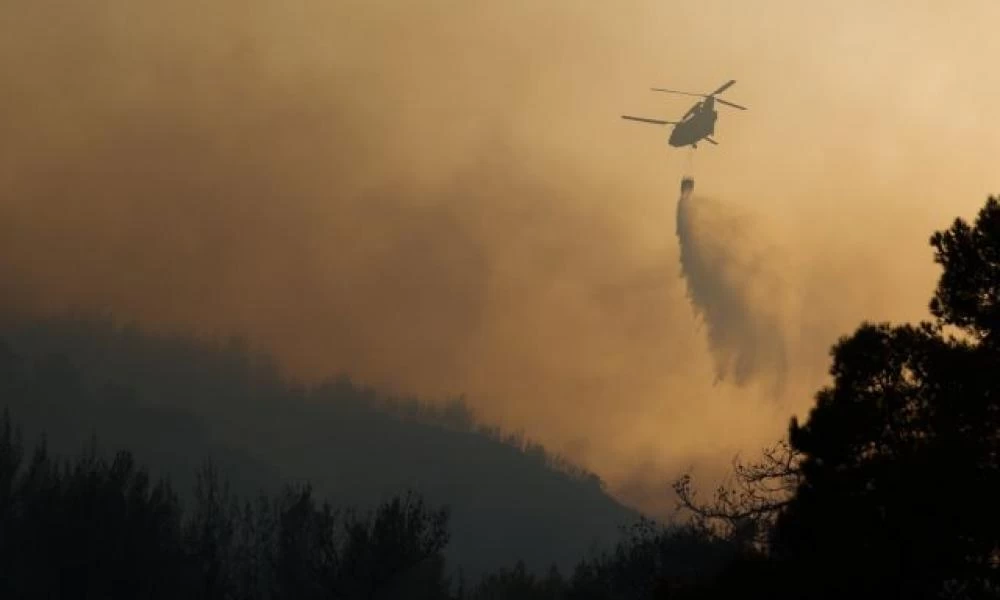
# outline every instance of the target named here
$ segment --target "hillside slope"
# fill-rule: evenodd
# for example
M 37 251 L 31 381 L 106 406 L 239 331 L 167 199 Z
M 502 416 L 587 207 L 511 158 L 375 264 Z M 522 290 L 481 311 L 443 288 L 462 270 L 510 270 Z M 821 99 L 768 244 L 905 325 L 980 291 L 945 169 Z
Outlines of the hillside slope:
M 95 433 L 101 449 L 129 448 L 155 472 L 169 475 L 183 493 L 192 488 L 194 469 L 209 456 L 226 472 L 236 492 L 248 495 L 305 479 L 335 504 L 369 505 L 408 486 L 422 492 L 429 502 L 452 507 L 452 539 L 447 556 L 470 576 L 523 559 L 531 569 L 544 569 L 554 560 L 564 573 L 592 549 L 617 540 L 619 527 L 634 520 L 637 515 L 605 494 L 597 477 L 560 466 L 539 446 L 523 446 L 477 426 L 454 404 L 451 411 L 436 412 L 417 402 L 388 403 L 373 391 L 359 388 L 342 377 L 311 389 L 285 381 L 268 357 L 253 354 L 237 343 L 222 345 L 145 334 L 135 328 L 95 320 L 69 319 L 9 324 L 0 328 L 0 403 L 6 404 L 30 440 L 44 430 L 58 453 L 77 453 Z

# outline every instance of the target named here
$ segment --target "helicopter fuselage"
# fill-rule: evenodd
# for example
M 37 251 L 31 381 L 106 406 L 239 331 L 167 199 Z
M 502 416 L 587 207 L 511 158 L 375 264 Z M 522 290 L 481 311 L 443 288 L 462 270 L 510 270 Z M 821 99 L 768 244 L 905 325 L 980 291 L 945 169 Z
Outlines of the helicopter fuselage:
M 711 108 L 707 108 L 693 114 L 688 118 L 675 125 L 669 137 L 668 142 L 671 146 L 677 147 L 694 146 L 700 141 L 714 134 L 717 117 L 717 112 Z

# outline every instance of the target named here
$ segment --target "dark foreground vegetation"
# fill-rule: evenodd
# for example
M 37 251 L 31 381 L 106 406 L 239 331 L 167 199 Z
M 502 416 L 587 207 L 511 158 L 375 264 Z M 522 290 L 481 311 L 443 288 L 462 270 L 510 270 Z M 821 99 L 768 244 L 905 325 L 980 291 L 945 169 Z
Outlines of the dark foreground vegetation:
M 391 498 L 368 512 L 335 507 L 316 498 L 310 485 L 288 486 L 279 495 L 240 499 L 210 461 L 199 468 L 193 495 L 185 504 L 165 479 L 153 479 L 125 450 L 106 460 L 90 449 L 73 462 L 51 457 L 44 441 L 27 454 L 6 411 L 0 426 L 0 598 L 273 598 L 277 599 L 382 598 L 446 599 L 453 598 L 567 598 L 644 597 L 663 569 L 676 574 L 705 572 L 710 565 L 723 564 L 731 551 L 725 542 L 710 540 L 688 530 L 663 531 L 641 521 L 615 551 L 582 563 L 568 582 L 554 566 L 545 578 L 534 575 L 521 563 L 473 582 L 447 575 L 443 551 L 449 540 L 448 509 L 427 506 L 421 495 L 411 492 Z
M 539 574 L 519 563 L 472 580 L 450 575 L 445 554 L 452 529 L 447 508 L 431 506 L 418 494 L 398 495 L 366 512 L 342 510 L 321 502 L 307 485 L 289 486 L 277 495 L 251 499 L 231 493 L 211 462 L 198 469 L 191 496 L 183 503 L 165 481 L 153 481 L 125 452 L 106 462 L 93 450 L 67 464 L 51 459 L 44 444 L 27 454 L 7 418 L 0 429 L 0 598 L 472 598 L 497 599 L 788 598 L 999 598 L 1000 574 L 1000 202 L 990 198 L 973 224 L 960 220 L 930 239 L 943 272 L 930 305 L 933 321 L 916 325 L 864 324 L 833 347 L 832 383 L 817 394 L 816 404 L 804 422 L 792 419 L 787 438 L 753 464 L 737 466 L 736 483 L 703 504 L 694 496 L 689 478 L 681 478 L 674 488 L 692 518 L 688 525 L 665 528 L 640 520 L 613 549 L 581 560 L 570 572 Z M 0 371 L 0 389 L 9 397 L 26 388 Z M 48 399 L 35 387 L 39 409 Z

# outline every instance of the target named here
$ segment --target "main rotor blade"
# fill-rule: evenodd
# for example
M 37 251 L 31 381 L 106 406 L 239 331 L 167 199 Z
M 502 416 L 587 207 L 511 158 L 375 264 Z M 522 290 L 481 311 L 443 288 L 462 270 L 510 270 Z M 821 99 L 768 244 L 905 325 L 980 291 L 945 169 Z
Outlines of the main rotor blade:
M 743 106 L 717 98 L 714 98 L 716 102 L 742 110 L 747 110 L 747 108 Z
M 699 97 L 708 97 L 704 94 L 698 94 L 684 91 L 680 91 L 668 89 L 658 88 L 651 88 L 652 91 L 671 93 L 690 96 Z
M 664 125 L 676 124 L 676 122 L 637 117 L 625 115 L 621 115 L 623 119 L 631 120 L 649 123 L 655 124 Z
M 713 139 L 710 137 L 705 137 L 704 139 L 714 145 L 718 145 L 718 142 Z
M 731 86 L 736 83 L 736 80 L 730 80 L 721 86 L 709 95 L 715 95 L 719 94 L 727 89 Z

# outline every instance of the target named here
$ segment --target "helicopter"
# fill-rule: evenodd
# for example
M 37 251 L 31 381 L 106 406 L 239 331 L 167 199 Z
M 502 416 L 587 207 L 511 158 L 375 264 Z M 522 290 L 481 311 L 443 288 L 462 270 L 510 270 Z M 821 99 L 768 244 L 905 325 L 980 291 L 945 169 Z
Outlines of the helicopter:
M 704 98 L 690 108 L 679 121 L 667 121 L 626 115 L 622 115 L 623 119 L 631 120 L 661 125 L 674 125 L 673 129 L 667 142 L 672 146 L 677 147 L 691 146 L 697 149 L 697 143 L 704 140 L 714 145 L 719 143 L 710 137 L 714 134 L 717 117 L 717 112 L 714 107 L 716 102 L 742 110 L 747 110 L 746 107 L 715 97 L 734 84 L 736 80 L 730 80 L 710 94 L 702 94 L 659 88 L 651 88 L 652 91 L 663 92 Z

